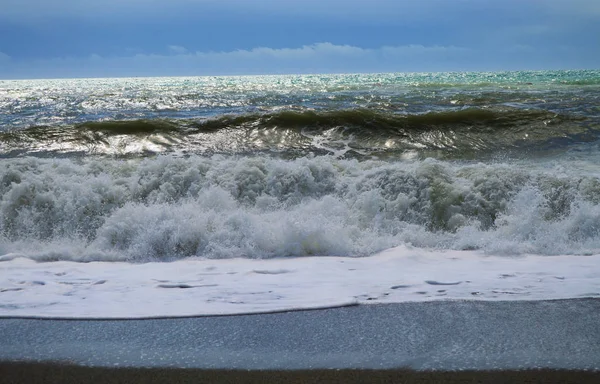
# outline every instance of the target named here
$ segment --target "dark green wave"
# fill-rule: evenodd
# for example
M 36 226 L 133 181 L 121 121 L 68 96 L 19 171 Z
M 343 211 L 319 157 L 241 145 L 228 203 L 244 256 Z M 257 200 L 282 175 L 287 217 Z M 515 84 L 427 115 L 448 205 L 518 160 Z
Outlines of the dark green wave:
M 144 141 L 164 149 L 172 148 L 194 150 L 210 148 L 216 151 L 297 148 L 310 149 L 312 140 L 316 137 L 323 136 L 322 143 L 335 142 L 344 142 L 352 148 L 368 151 L 418 149 L 477 150 L 527 146 L 571 137 L 590 131 L 585 118 L 555 113 L 547 110 L 469 108 L 465 109 L 417 114 L 402 114 L 370 109 L 331 110 L 321 111 L 285 111 L 261 114 L 227 115 L 201 120 L 168 119 L 108 121 L 94 121 L 74 125 L 52 126 L 36 126 L 25 129 L 0 133 L 0 150 L 4 153 L 17 150 L 46 150 L 85 151 L 91 146 L 95 148 L 119 145 L 126 147 Z

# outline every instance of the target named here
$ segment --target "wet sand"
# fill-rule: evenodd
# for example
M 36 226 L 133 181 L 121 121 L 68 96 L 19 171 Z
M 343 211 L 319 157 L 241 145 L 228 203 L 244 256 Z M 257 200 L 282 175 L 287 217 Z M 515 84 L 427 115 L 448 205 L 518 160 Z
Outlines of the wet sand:
M 255 315 L 134 320 L 55 320 L 10 318 L 0 319 L 0 379 L 4 382 L 257 382 L 420 382 L 424 383 L 447 382 L 600 382 L 600 299 L 574 299 L 572 300 L 497 302 L 467 301 L 447 301 L 360 306 L 343 308 Z

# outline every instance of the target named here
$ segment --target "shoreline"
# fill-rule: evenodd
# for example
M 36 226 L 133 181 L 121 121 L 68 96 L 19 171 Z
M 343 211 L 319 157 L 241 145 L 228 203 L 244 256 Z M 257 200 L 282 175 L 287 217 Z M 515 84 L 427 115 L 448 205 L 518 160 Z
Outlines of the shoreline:
M 0 383 L 59 383 L 63 384 L 78 383 L 163 383 L 167 382 L 186 383 L 306 383 L 312 382 L 349 384 L 358 383 L 453 383 L 595 383 L 600 382 L 600 371 L 564 370 L 552 370 L 548 369 L 530 370 L 464 371 L 418 371 L 406 369 L 374 370 L 345 369 L 341 370 L 261 370 L 257 371 L 237 370 L 214 370 L 163 368 L 118 368 L 88 367 L 56 363 L 0 362 Z
M 5 320 L 28 320 L 51 321 L 105 322 L 118 321 L 171 320 L 184 319 L 240 317 L 273 315 L 300 312 L 316 312 L 343 308 L 360 307 L 405 305 L 410 304 L 416 305 L 420 304 L 443 303 L 503 303 L 507 304 L 516 303 L 545 303 L 562 302 L 585 301 L 596 301 L 600 302 L 600 297 L 594 293 L 588 296 L 573 298 L 526 299 L 508 300 L 488 299 L 466 299 L 458 298 L 416 301 L 396 302 L 382 302 L 366 303 L 355 301 L 345 303 L 320 306 L 268 310 L 253 312 L 225 313 L 186 315 L 170 315 L 119 317 L 70 317 L 66 316 L 4 315 L 0 314 L 0 321 Z

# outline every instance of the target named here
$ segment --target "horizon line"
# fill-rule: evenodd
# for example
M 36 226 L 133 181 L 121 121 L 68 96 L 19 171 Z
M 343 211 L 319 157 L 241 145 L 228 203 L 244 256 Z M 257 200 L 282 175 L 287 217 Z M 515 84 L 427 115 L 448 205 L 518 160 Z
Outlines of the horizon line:
M 17 78 L 4 78 L 0 77 L 0 81 L 20 81 L 43 80 L 87 80 L 110 79 L 145 79 L 168 78 L 191 78 L 214 77 L 266 77 L 289 76 L 310 76 L 323 75 L 327 76 L 368 75 L 410 74 L 441 74 L 464 73 L 505 73 L 528 72 L 556 72 L 579 71 L 600 71 L 600 68 L 573 68 L 551 69 L 532 69 L 510 70 L 466 70 L 462 71 L 458 70 L 440 71 L 390 71 L 378 72 L 380 71 L 371 72 L 367 71 L 363 72 L 330 72 L 282 73 L 244 74 L 235 73 L 229 74 L 224 74 L 182 75 L 131 76 L 92 76 L 70 77 L 39 77 Z

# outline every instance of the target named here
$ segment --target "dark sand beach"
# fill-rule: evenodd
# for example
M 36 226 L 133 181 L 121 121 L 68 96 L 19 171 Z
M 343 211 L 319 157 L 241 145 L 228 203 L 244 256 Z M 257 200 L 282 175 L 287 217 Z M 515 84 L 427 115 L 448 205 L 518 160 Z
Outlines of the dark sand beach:
M 32 382 L 46 383 L 105 382 L 267 382 L 414 382 L 418 383 L 453 382 L 595 383 L 600 381 L 600 299 L 577 299 L 573 300 L 500 302 L 455 301 L 362 306 L 324 310 L 236 316 L 134 320 L 56 320 L 7 318 L 0 320 L 0 360 L 0 379 L 3 383 Z
M 0 383 L 168 383 L 335 383 L 346 384 L 361 383 L 484 383 L 599 383 L 600 373 L 594 372 L 559 370 L 493 371 L 464 371 L 460 372 L 393 370 L 279 370 L 272 371 L 169 369 L 127 368 L 106 368 L 26 363 L 2 363 L 0 367 Z

